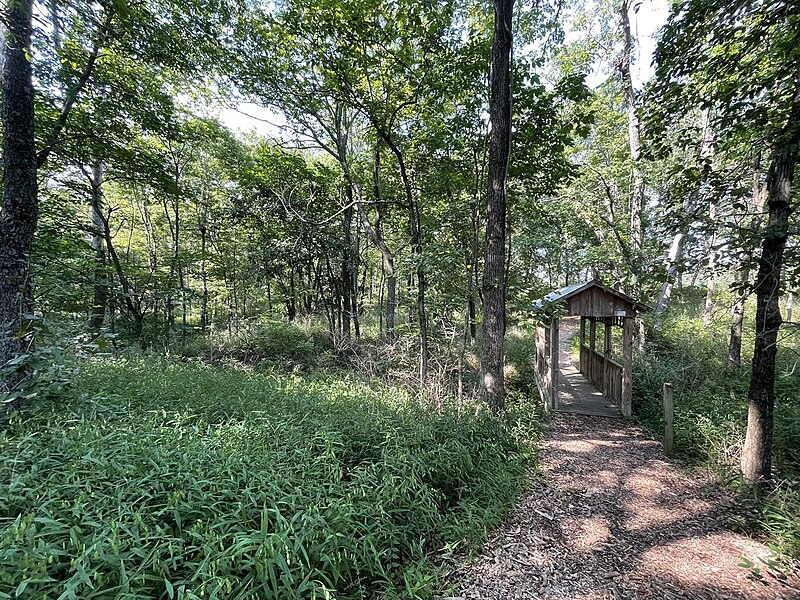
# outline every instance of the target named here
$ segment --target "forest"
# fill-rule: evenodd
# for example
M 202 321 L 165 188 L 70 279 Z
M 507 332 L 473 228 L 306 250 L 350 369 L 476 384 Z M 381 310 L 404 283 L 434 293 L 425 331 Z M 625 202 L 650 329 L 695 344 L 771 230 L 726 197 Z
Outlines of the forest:
M 465 574 L 522 509 L 551 528 L 561 509 L 546 507 L 560 436 L 605 435 L 546 410 L 536 363 L 537 327 L 564 309 L 538 300 L 563 287 L 595 280 L 644 307 L 633 328 L 632 418 L 608 429 L 660 441 L 664 425 L 662 386 L 674 386 L 675 478 L 710 474 L 730 530 L 769 549 L 767 559 L 734 558 L 752 589 L 687 588 L 676 574 L 670 584 L 687 595 L 633 593 L 623 566 L 579 566 L 594 590 L 559 595 L 546 578 L 517 598 L 785 598 L 800 594 L 800 328 L 793 302 L 800 286 L 796 169 L 800 143 L 800 5 L 791 0 L 181 0 L 4 0 L 2 6 L 2 188 L 0 230 L 0 598 L 232 598 L 497 598 L 466 593 Z M 513 572 L 536 570 L 517 556 Z

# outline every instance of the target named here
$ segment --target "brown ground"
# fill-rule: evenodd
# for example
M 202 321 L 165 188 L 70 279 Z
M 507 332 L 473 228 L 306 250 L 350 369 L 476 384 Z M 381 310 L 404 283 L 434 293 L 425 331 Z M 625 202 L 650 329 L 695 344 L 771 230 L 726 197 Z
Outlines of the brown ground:
M 758 560 L 770 558 L 770 551 L 764 545 L 731 531 L 728 526 L 735 511 L 733 500 L 707 475 L 689 476 L 664 458 L 659 444 L 629 422 L 610 418 L 555 414 L 541 456 L 541 474 L 505 524 L 489 541 L 480 556 L 451 575 L 460 597 L 474 599 L 597 600 L 601 599 L 800 600 L 800 575 L 796 564 L 783 582 Z M 744 556 L 761 565 L 762 579 L 738 565 Z

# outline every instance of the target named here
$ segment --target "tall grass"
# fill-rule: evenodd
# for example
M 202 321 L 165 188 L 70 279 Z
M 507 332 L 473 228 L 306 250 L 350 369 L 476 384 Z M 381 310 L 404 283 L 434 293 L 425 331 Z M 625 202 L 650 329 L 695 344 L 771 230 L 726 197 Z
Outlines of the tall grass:
M 747 421 L 747 395 L 750 377 L 750 364 L 745 358 L 742 368 L 730 365 L 727 358 L 728 324 L 722 314 L 708 327 L 694 313 L 694 302 L 675 309 L 662 327 L 661 335 L 650 340 L 644 352 L 638 355 L 634 368 L 634 412 L 644 422 L 659 432 L 663 426 L 661 401 L 663 382 L 670 382 L 674 385 L 675 408 L 675 448 L 685 459 L 710 466 L 731 484 L 739 485 L 739 462 Z M 755 503 L 756 516 L 753 523 L 785 552 L 800 558 L 800 383 L 800 376 L 793 371 L 800 347 L 798 336 L 783 335 L 778 355 L 773 451 L 775 484 L 772 492 Z M 752 353 L 752 339 L 744 341 L 743 350 Z
M 94 359 L 87 362 L 67 397 L 16 417 L 0 437 L 0 598 L 227 598 L 428 598 L 438 587 L 433 561 L 458 547 L 474 545 L 507 512 L 522 482 L 529 455 L 516 436 L 526 424 L 518 412 L 505 424 L 489 415 L 428 410 L 401 391 L 384 385 L 360 383 L 343 376 L 305 377 L 222 370 L 195 362 L 169 362 L 158 358 Z

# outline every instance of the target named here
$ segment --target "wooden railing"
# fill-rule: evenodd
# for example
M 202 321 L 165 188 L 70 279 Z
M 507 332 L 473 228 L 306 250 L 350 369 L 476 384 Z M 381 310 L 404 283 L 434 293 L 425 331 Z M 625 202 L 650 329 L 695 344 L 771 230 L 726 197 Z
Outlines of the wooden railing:
M 581 346 L 580 353 L 580 371 L 602 392 L 605 397 L 620 406 L 622 399 L 622 390 L 623 366 L 586 346 Z

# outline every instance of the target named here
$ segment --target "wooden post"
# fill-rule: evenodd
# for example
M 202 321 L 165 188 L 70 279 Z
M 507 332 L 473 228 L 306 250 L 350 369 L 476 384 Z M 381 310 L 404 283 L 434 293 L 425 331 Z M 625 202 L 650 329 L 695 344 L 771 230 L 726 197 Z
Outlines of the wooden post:
M 632 413 L 632 361 L 635 318 L 623 318 L 623 369 L 621 399 L 621 411 L 624 417 L 630 417 Z
M 590 359 L 588 367 L 588 374 L 589 378 L 593 383 L 597 384 L 598 374 L 596 371 L 596 362 L 594 354 L 596 350 L 596 343 L 597 323 L 595 317 L 590 317 L 590 330 L 589 335 L 590 355 L 589 353 Z
M 664 453 L 669 455 L 673 452 L 674 442 L 674 432 L 673 417 L 674 413 L 673 388 L 671 383 L 664 383 L 663 388 L 664 425 L 664 434 L 663 445 Z
M 585 345 L 586 338 L 585 331 L 585 326 L 586 318 L 582 315 L 579 322 L 580 323 L 579 340 L 579 356 L 578 369 L 580 373 L 585 373 L 585 367 L 583 363 L 583 354 L 584 356 L 583 348 Z
M 558 410 L 559 386 L 558 382 L 559 378 L 559 318 L 553 317 L 551 324 L 551 385 L 552 391 L 551 402 L 551 406 L 554 410 Z
M 609 319 L 604 320 L 604 360 L 603 367 L 604 371 L 603 376 L 603 394 L 607 399 L 611 394 L 612 389 L 611 374 L 611 366 L 609 362 L 611 358 L 612 330 L 612 326 Z

